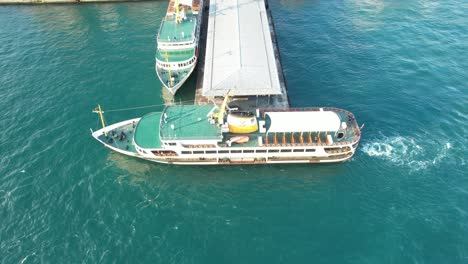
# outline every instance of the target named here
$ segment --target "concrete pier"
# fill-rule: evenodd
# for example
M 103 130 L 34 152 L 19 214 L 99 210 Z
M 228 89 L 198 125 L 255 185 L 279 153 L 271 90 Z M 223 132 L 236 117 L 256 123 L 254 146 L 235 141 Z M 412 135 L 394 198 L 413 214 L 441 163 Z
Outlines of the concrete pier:
M 236 97 L 243 97 L 237 104 L 243 108 L 268 107 L 275 107 L 284 108 L 289 107 L 286 82 L 283 73 L 280 54 L 277 42 L 273 21 L 267 0 L 243 1 L 234 2 L 223 0 L 209 0 L 204 3 L 210 8 L 209 13 L 205 12 L 203 20 L 199 46 L 199 56 L 195 97 L 195 104 L 205 104 L 210 103 L 210 98 L 223 96 L 229 92 Z

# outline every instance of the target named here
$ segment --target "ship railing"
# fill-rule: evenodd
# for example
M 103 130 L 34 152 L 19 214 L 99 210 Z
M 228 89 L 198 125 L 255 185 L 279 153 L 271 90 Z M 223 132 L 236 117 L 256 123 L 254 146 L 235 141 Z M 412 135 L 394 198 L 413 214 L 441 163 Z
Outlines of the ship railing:
M 160 24 L 160 25 L 156 38 L 156 39 L 158 43 L 160 38 L 159 37 L 164 23 L 163 20 Z
M 159 33 L 157 39 L 158 43 L 162 43 L 166 44 L 171 43 L 176 43 L 179 45 L 185 45 L 192 44 L 195 38 L 193 33 L 188 36 L 183 37 L 179 37 L 168 39 L 163 39 L 159 37 Z
M 198 136 L 200 135 L 194 136 L 190 136 L 168 135 L 164 135 L 160 134 L 160 138 L 163 140 L 167 141 L 176 140 L 180 141 L 185 140 L 199 141 L 206 140 L 221 140 L 223 137 L 221 133 L 221 131 L 218 135 Z M 160 133 L 163 126 L 164 125 L 160 125 Z
M 346 146 L 351 145 L 351 144 L 356 142 L 357 140 L 353 141 L 343 142 L 335 142 L 331 144 L 323 143 L 289 143 L 281 144 L 283 143 L 277 144 L 265 144 L 265 143 L 260 146 L 265 147 L 298 147 L 317 146 L 329 147 Z
M 160 139 L 164 141 L 219 141 L 223 139 L 222 133 L 217 136 L 185 136 L 167 135 L 163 135 L 162 130 L 162 125 L 160 125 Z M 189 143 L 185 143 L 183 144 L 187 144 Z
M 262 146 L 272 146 L 285 147 L 306 146 L 331 146 L 329 147 L 338 146 L 344 146 L 348 145 L 353 144 L 358 141 L 359 138 L 355 137 L 350 138 L 349 140 L 335 141 L 333 143 L 321 142 L 322 143 L 316 142 L 302 142 L 304 143 L 296 142 L 279 142 L 275 144 L 270 142 L 270 139 L 267 141 L 266 138 L 262 137 L 263 138 L 262 142 L 263 142 Z

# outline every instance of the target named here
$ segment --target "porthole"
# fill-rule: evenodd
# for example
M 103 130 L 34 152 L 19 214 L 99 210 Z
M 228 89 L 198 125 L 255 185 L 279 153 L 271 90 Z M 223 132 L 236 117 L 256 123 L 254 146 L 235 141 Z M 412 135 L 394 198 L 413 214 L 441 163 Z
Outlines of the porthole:
M 338 132 L 337 136 L 337 140 L 342 140 L 344 138 L 345 134 L 342 132 Z

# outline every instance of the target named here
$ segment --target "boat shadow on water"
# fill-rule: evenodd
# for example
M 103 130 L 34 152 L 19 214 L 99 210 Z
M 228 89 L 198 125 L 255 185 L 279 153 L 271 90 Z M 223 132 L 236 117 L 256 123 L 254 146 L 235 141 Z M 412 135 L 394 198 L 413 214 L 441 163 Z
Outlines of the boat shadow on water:
M 138 158 L 126 156 L 115 152 L 109 152 L 107 161 L 112 164 L 123 173 L 116 173 L 119 181 L 126 179 L 132 182 L 143 182 L 158 184 L 169 179 L 180 181 L 191 184 L 211 182 L 228 183 L 239 183 L 261 179 L 270 179 L 286 177 L 306 182 L 319 180 L 346 174 L 349 170 L 349 161 L 345 161 L 340 163 L 288 164 L 273 164 L 266 166 L 261 164 L 245 166 L 240 165 L 225 165 L 209 166 L 189 165 L 183 166 L 172 164 L 163 164 L 142 160 Z

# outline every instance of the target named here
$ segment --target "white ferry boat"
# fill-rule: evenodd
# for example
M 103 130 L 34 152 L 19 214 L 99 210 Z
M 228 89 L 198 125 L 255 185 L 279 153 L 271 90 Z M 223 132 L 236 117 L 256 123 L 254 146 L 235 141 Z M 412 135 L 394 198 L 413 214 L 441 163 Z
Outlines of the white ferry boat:
M 196 66 L 198 55 L 198 48 L 201 20 L 203 9 L 203 0 L 170 0 L 167 12 L 165 17 L 161 23 L 157 38 L 157 43 L 156 62 L 155 66 L 157 75 L 164 87 L 170 91 L 174 95 L 192 73 Z
M 100 107 L 94 111 L 101 115 L 103 128 L 92 133 L 93 137 L 110 149 L 126 155 L 162 163 L 192 165 L 302 163 L 320 163 L 344 161 L 352 157 L 358 146 L 361 135 L 361 129 L 352 113 L 338 108 L 320 107 L 316 108 L 256 109 L 252 112 L 243 112 L 228 107 L 228 96 L 221 106 L 205 105 L 169 105 L 161 112 L 153 112 L 141 117 L 105 126 Z

